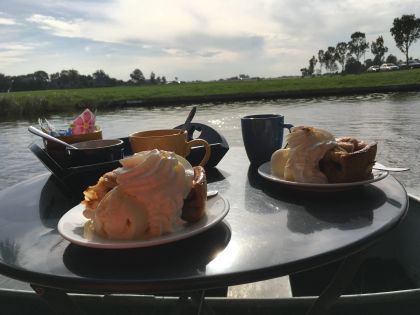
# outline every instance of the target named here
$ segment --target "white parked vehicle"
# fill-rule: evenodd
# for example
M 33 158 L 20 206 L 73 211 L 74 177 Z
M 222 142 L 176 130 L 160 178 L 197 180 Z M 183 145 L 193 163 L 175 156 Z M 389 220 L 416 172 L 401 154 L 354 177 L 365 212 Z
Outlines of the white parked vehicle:
M 381 68 L 377 65 L 372 65 L 374 66 L 370 66 L 367 70 L 367 72 L 378 72 L 380 69 Z
M 381 65 L 379 69 L 381 70 L 379 71 L 387 71 L 398 70 L 399 68 L 399 67 L 392 63 L 385 63 Z

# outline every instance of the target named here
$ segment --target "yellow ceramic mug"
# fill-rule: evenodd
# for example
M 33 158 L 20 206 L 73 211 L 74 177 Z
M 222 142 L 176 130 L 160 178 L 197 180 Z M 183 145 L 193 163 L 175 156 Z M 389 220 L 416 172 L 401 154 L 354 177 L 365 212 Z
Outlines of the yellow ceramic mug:
M 199 165 L 204 166 L 209 159 L 211 153 L 209 143 L 203 139 L 194 139 L 190 141 L 187 140 L 187 132 L 180 133 L 181 129 L 162 129 L 160 130 L 151 130 L 133 133 L 134 134 L 129 135 L 129 139 L 132 150 L 134 153 L 142 151 L 146 151 L 156 149 L 174 152 L 183 157 L 187 157 L 190 153 L 192 147 L 203 145 L 205 150 L 205 154 Z

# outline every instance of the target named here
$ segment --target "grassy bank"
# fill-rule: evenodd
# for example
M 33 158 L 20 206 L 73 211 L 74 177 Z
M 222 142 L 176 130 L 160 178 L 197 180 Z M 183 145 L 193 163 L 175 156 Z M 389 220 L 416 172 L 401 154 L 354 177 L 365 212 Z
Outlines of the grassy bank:
M 420 90 L 420 69 L 375 73 L 368 73 L 357 75 L 341 75 L 306 78 L 289 78 L 239 81 L 228 81 L 189 83 L 148 86 L 55 90 L 5 93 L 0 93 L 0 117 L 7 118 L 38 117 L 36 116 L 64 112 L 76 112 L 85 107 L 103 109 L 127 106 L 162 106 L 162 105 L 228 101 L 273 98 L 312 97 L 317 96 L 399 91 Z

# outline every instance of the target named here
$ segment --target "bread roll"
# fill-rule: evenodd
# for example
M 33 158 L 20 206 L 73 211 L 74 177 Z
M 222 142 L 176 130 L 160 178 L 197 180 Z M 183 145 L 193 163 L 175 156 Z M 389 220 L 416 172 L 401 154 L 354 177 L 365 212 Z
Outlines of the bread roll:
M 327 177 L 329 183 L 338 183 L 362 181 L 372 178 L 372 168 L 375 163 L 375 159 L 377 151 L 377 143 L 366 144 L 365 142 L 349 137 L 336 139 L 339 147 L 328 151 L 320 161 L 319 165 L 321 170 Z

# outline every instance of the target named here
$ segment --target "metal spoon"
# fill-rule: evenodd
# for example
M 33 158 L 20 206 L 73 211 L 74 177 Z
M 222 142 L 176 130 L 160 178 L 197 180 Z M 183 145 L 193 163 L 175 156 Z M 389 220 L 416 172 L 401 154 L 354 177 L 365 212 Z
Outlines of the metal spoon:
M 394 167 L 388 167 L 377 162 L 376 162 L 373 167 L 373 169 L 388 171 L 395 172 L 399 172 L 408 171 L 409 169 L 410 168 Z
M 196 110 L 196 106 L 194 106 L 190 112 L 180 131 L 180 133 L 184 133 L 187 128 L 188 130 L 189 125 L 193 118 L 195 114 Z
M 208 190 L 207 193 L 207 199 L 209 199 L 216 196 L 218 193 L 218 191 L 216 190 Z
M 56 138 L 36 128 L 32 126 L 28 126 L 28 131 L 36 135 L 40 136 L 45 139 L 49 140 L 64 146 L 77 150 L 78 148 L 74 146 Z

